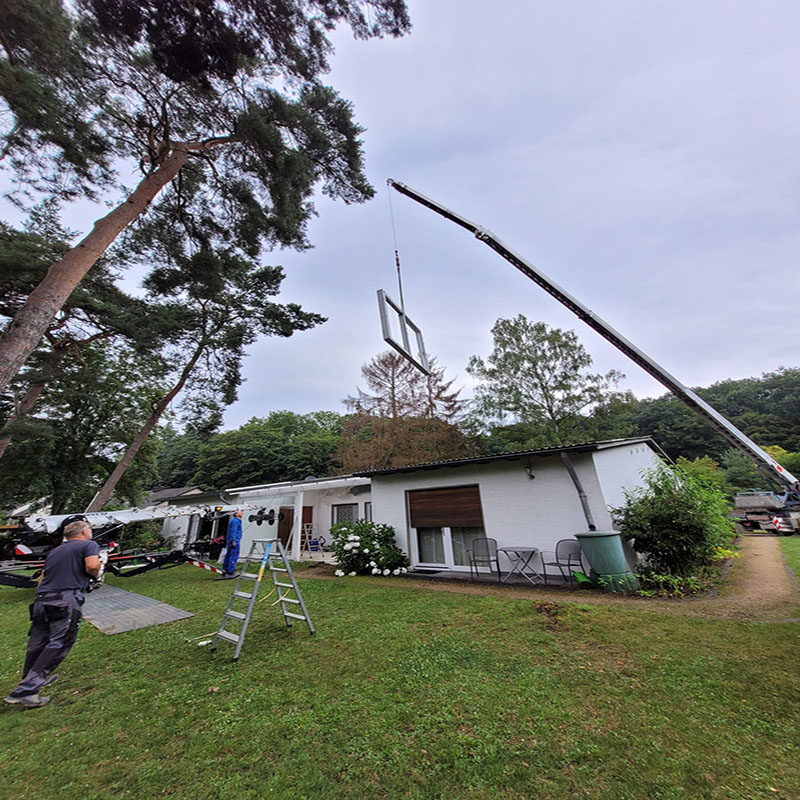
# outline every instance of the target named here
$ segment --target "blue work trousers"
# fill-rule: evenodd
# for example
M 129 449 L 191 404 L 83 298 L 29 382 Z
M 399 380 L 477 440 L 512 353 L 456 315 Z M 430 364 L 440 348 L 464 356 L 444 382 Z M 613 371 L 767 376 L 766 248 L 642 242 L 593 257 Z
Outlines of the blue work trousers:
M 229 575 L 235 572 L 240 548 L 240 541 L 238 540 L 228 544 L 222 570 Z
M 65 658 L 76 640 L 80 621 L 82 617 L 83 593 L 79 590 L 66 590 L 59 592 L 53 592 L 37 594 L 30 608 L 31 624 L 22 680 L 11 692 L 10 696 L 15 697 L 36 694 L 46 681 L 48 677 Z

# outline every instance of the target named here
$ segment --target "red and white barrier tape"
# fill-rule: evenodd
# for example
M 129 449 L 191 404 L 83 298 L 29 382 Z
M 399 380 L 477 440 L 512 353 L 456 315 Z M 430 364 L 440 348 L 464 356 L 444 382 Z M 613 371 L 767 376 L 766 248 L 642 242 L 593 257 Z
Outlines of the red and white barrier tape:
M 201 561 L 195 560 L 189 560 L 188 563 L 195 566 L 214 572 L 220 574 L 225 574 L 223 570 L 219 568 L 212 566 Z

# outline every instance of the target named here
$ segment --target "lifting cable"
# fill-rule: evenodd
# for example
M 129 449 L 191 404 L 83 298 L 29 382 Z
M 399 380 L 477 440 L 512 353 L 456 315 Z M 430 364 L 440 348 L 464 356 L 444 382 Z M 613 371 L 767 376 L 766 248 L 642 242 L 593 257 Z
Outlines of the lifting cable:
M 396 267 L 398 284 L 400 305 L 402 316 L 405 317 L 405 312 L 400 261 L 394 215 L 393 210 L 391 188 L 387 192 L 388 196 L 389 210 L 393 237 L 395 261 Z M 391 185 L 387 180 L 387 186 Z

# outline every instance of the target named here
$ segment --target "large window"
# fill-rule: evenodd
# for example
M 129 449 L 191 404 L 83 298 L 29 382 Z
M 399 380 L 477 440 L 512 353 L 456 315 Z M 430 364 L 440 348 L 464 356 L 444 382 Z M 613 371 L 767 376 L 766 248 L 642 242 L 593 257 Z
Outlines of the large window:
M 410 524 L 415 531 L 416 563 L 452 567 L 465 567 L 469 565 L 468 551 L 472 546 L 472 540 L 485 536 L 479 489 L 477 485 L 436 489 L 416 490 L 408 492 L 408 500 Z
M 352 504 L 341 504 L 332 506 L 332 524 L 335 524 L 345 522 L 354 522 L 358 520 L 358 506 L 357 502 Z

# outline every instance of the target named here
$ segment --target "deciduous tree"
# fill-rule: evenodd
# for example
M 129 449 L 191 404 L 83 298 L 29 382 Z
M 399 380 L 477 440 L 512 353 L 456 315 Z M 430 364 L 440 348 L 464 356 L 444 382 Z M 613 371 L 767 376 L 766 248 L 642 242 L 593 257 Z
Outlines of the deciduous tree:
M 536 441 L 535 447 L 559 446 L 578 442 L 587 415 L 595 408 L 608 403 L 615 395 L 613 388 L 624 375 L 613 370 L 604 375 L 589 373 L 593 361 L 573 332 L 548 327 L 544 322 L 533 323 L 521 314 L 513 319 L 499 319 L 493 327 L 494 349 L 485 361 L 477 356 L 472 356 L 466 370 L 479 381 L 475 391 L 476 415 L 486 423 L 509 422 L 529 424 L 530 441 Z

